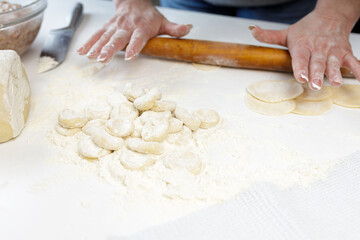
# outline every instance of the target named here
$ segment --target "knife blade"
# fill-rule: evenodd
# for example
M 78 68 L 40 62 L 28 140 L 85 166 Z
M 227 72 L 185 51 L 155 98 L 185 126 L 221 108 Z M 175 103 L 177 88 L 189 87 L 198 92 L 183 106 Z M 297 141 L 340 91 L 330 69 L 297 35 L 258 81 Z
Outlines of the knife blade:
M 53 69 L 60 65 L 64 60 L 67 54 L 68 49 L 70 45 L 72 37 L 74 33 L 82 18 L 83 9 L 83 5 L 81 3 L 77 3 L 73 9 L 71 16 L 70 24 L 66 27 L 58 29 L 51 30 L 44 43 L 42 50 L 40 54 L 40 58 L 38 64 L 38 73 L 43 73 Z

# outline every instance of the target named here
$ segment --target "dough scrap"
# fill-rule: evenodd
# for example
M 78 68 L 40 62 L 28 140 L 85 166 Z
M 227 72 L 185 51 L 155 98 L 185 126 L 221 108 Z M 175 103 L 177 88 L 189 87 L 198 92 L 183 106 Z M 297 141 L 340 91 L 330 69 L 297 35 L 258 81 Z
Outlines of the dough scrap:
M 177 106 L 174 112 L 176 118 L 183 122 L 185 126 L 189 127 L 192 131 L 195 131 L 200 127 L 201 121 L 196 117 L 191 114 L 185 109 L 181 107 Z
M 92 140 L 90 136 L 80 141 L 78 149 L 79 150 L 79 154 L 84 157 L 93 159 L 97 159 L 111 153 L 111 151 L 107 150 L 97 146 Z
M 59 125 L 56 125 L 55 129 L 58 134 L 65 136 L 73 136 L 77 133 L 81 131 L 81 129 L 80 128 L 76 128 L 68 129 L 70 128 L 65 128 Z
M 133 151 L 141 153 L 154 154 L 161 154 L 165 151 L 164 150 L 162 146 L 161 143 L 157 142 L 148 142 L 143 140 L 139 138 L 129 138 L 126 140 L 126 144 L 129 149 Z
M 161 98 L 161 92 L 156 88 L 152 88 L 145 94 L 139 97 L 134 100 L 134 105 L 138 110 L 143 111 L 150 110 L 154 105 L 156 100 L 162 99 Z
M 195 111 L 193 115 L 199 119 L 201 120 L 200 128 L 207 129 L 216 126 L 220 120 L 219 114 L 215 111 L 210 109 L 200 109 L 196 111 Z
M 88 121 L 86 117 L 82 114 L 78 112 L 74 111 L 70 109 L 65 109 L 59 114 L 58 119 L 58 121 L 61 126 L 65 128 L 80 128 L 86 125 L 87 121 Z
M 119 157 L 120 159 L 121 164 L 126 168 L 132 170 L 142 170 L 147 167 L 152 165 L 155 163 L 155 159 L 150 155 L 135 152 L 130 150 L 125 149 L 123 150 L 122 150 Z
M 319 101 L 323 100 L 328 99 L 332 96 L 333 92 L 333 91 L 332 87 L 327 86 L 323 86 L 320 91 L 315 91 L 309 88 L 307 84 L 305 84 L 303 85 L 304 91 L 301 95 L 297 97 L 297 99 L 311 101 Z
M 151 110 L 157 112 L 163 112 L 167 111 L 174 112 L 174 111 L 176 107 L 176 103 L 172 101 L 162 100 L 156 100 Z
M 131 137 L 141 138 L 141 134 L 143 127 L 143 123 L 142 125 L 141 121 L 139 117 L 135 119 L 134 122 L 134 129 L 131 135 Z
M 93 104 L 85 108 L 85 116 L 86 116 L 88 120 L 101 119 L 105 119 L 105 120 L 109 119 L 112 108 L 111 106 L 104 102 L 96 102 L 98 103 L 93 103 Z
M 106 122 L 106 120 L 102 119 L 96 119 L 88 122 L 87 123 L 83 128 L 82 126 L 82 131 L 86 134 L 91 136 L 96 131 L 99 129 L 103 128 Z
M 131 102 L 124 102 L 119 105 L 113 108 L 112 112 L 111 113 L 111 118 L 123 118 L 134 119 L 138 117 L 139 115 L 139 111 L 134 106 Z
M 126 83 L 123 93 L 127 98 L 129 101 L 133 102 L 135 99 L 140 97 L 146 93 L 145 89 L 137 87 L 133 84 L 132 83 L 128 83 L 127 85 Z
M 245 99 L 245 103 L 246 105 L 251 111 L 265 115 L 274 116 L 278 116 L 287 114 L 294 110 L 296 106 L 295 100 L 291 100 L 273 103 L 264 102 L 258 99 L 247 93 L 246 92 Z
M 102 128 L 93 133 L 92 137 L 92 141 L 98 146 L 104 149 L 111 150 L 119 150 L 124 144 L 124 140 L 121 138 L 113 136 L 106 131 L 104 130 L 106 129 Z
M 114 118 L 116 119 L 111 119 L 106 122 L 105 126 L 105 130 L 110 134 L 116 137 L 126 137 L 131 135 L 134 130 L 134 122 L 132 119 L 120 118 L 118 119 Z
M 192 152 L 188 151 L 172 151 L 174 152 L 168 153 L 164 156 L 163 161 L 164 166 L 168 168 L 169 169 L 174 169 L 178 168 L 185 169 L 194 174 L 199 174 L 202 168 L 202 161 L 200 157 L 196 154 Z
M 172 117 L 171 119 L 170 117 L 169 124 L 169 134 L 175 133 L 179 132 L 183 130 L 183 122 L 177 119 Z
M 331 100 L 329 99 L 324 100 L 320 101 L 308 101 L 299 99 L 295 99 L 296 106 L 292 113 L 303 115 L 320 115 L 326 112 L 331 109 L 332 105 L 333 105 Z
M 344 107 L 353 108 L 359 108 L 360 106 L 360 85 L 349 84 L 345 84 L 338 88 L 334 88 L 334 92 L 332 100 L 333 100 L 333 103 Z
M 303 87 L 298 83 L 294 81 L 290 80 L 269 80 L 267 81 L 263 81 L 254 83 L 248 86 L 247 89 L 248 93 L 254 97 L 265 102 L 269 102 L 274 103 L 293 99 L 297 97 L 303 93 Z
M 141 136 L 145 141 L 154 142 L 161 142 L 167 137 L 169 130 L 169 120 L 171 116 L 171 113 L 167 111 L 168 112 L 161 112 L 145 111 L 140 117 L 141 122 L 143 125 Z
M 128 102 L 128 100 L 124 95 L 123 93 L 116 91 L 112 93 L 107 99 L 107 103 L 114 108 L 115 107 L 125 102 Z

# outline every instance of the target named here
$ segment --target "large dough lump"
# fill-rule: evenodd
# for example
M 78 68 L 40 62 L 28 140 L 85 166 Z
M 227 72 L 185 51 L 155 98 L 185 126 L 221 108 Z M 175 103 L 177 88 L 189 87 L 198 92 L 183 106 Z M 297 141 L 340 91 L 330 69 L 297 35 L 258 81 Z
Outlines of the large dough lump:
M 0 143 L 5 142 L 19 135 L 24 127 L 28 115 L 30 104 L 30 87 L 26 73 L 20 58 L 15 51 L 9 50 L 0 51 Z

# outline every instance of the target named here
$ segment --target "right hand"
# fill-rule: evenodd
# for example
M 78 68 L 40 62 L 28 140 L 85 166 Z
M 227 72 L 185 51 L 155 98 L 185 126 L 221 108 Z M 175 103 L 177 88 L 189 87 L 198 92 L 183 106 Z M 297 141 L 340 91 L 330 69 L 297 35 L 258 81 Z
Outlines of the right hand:
M 170 22 L 153 6 L 150 0 L 114 0 L 116 9 L 115 15 L 84 44 L 77 52 L 81 55 L 87 54 L 88 58 L 97 60 L 104 63 L 110 61 L 116 52 L 121 50 L 127 45 L 125 53 L 125 60 L 131 60 L 136 58 L 149 39 L 158 35 L 165 34 L 175 37 L 181 37 L 189 33 L 193 25 L 181 25 Z

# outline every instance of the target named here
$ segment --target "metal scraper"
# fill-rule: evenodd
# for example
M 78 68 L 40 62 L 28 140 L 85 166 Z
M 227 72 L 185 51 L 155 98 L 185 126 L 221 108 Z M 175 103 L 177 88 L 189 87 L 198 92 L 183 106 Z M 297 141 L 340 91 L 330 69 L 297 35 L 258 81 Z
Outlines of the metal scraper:
M 76 3 L 71 15 L 71 20 L 69 26 L 59 29 L 51 30 L 45 41 L 40 57 L 38 64 L 38 73 L 42 73 L 50 70 L 55 68 L 63 62 L 65 58 L 73 35 L 82 17 L 83 9 L 83 5 L 80 3 Z

